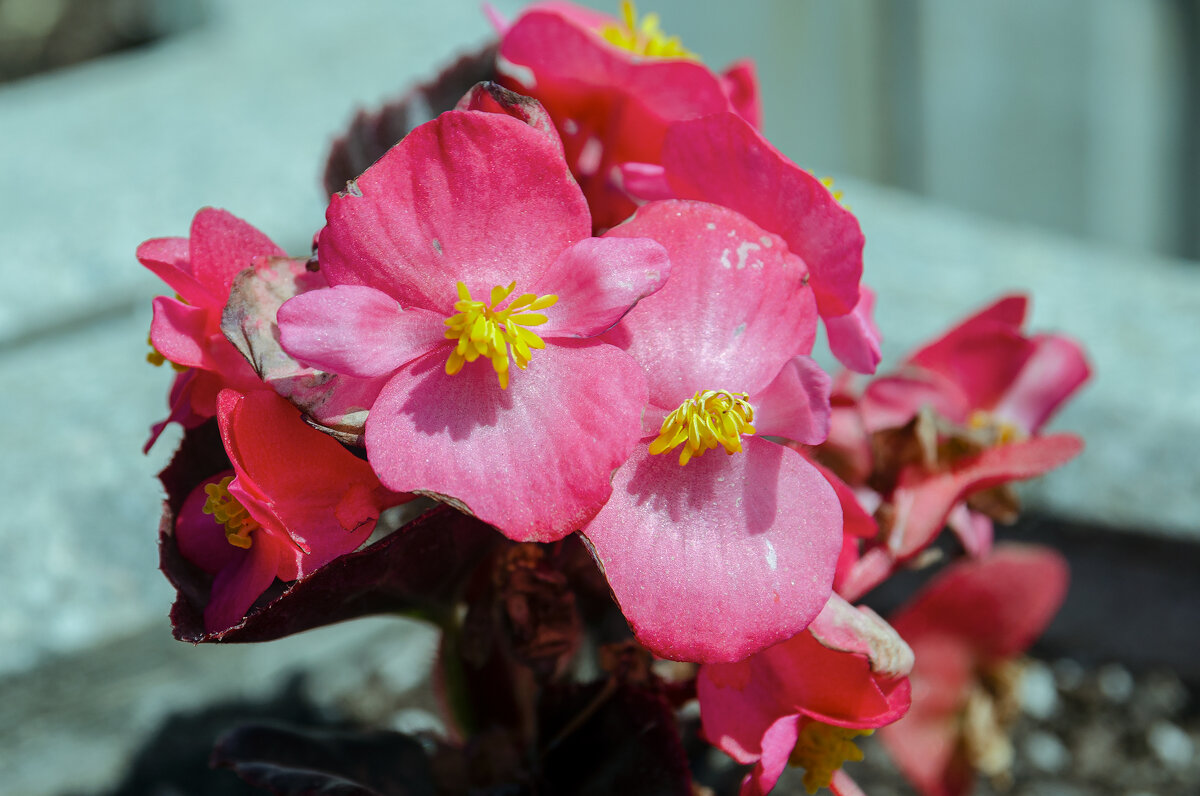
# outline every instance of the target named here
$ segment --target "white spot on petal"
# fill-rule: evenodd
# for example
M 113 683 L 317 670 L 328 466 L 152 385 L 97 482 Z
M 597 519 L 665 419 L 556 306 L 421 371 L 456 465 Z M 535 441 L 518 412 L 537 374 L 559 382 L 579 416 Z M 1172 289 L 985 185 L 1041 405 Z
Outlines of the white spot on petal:
M 721 266 L 726 269 L 732 269 L 732 264 L 730 260 L 730 253 L 731 253 L 729 249 L 724 249 L 721 254 L 720 261 Z
M 768 539 L 766 542 L 767 549 L 766 560 L 769 567 L 773 571 L 777 569 L 777 554 L 772 542 Z
M 714 230 L 716 229 L 716 225 L 712 222 L 708 222 L 705 227 L 709 230 Z
M 760 237 L 760 241 L 763 247 L 770 248 L 774 245 L 770 237 L 764 235 Z
M 533 71 L 530 67 L 513 63 L 502 56 L 498 54 L 495 63 L 497 72 L 512 79 L 527 89 L 534 89 L 538 85 Z

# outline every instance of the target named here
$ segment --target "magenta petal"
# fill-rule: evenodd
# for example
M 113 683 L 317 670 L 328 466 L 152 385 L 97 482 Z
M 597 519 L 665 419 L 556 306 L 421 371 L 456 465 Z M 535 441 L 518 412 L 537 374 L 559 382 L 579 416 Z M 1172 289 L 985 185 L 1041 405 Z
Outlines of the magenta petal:
M 261 256 L 286 256 L 285 252 L 277 246 L 264 234 L 249 224 L 226 211 L 210 207 L 198 211 L 193 219 L 190 234 L 190 265 L 192 275 L 223 303 L 229 292 L 232 281 L 238 272 L 252 265 L 255 258 Z
M 567 247 L 591 234 L 591 220 L 584 197 L 568 170 L 556 143 L 537 129 L 507 115 L 455 110 L 417 128 L 332 200 L 318 244 L 320 264 L 330 283 L 374 286 L 409 306 L 435 310 L 449 316 L 457 299 L 455 285 L 461 279 L 476 297 L 485 297 L 493 287 L 516 281 L 519 291 L 525 291 Z
M 210 600 L 204 611 L 206 632 L 212 633 L 230 628 L 240 623 L 247 611 L 274 580 L 278 570 L 281 550 L 274 540 L 261 531 L 254 536 L 254 542 L 239 562 L 221 570 L 214 579 L 212 586 Z
M 858 302 L 864 238 L 855 217 L 835 200 L 821 181 L 784 157 L 744 119 L 729 111 L 671 125 L 663 143 L 662 161 L 677 197 L 715 202 L 740 212 L 765 229 L 780 235 L 793 253 L 802 258 L 810 269 L 817 303 L 823 316 L 837 316 L 851 311 Z
M 1014 382 L 993 408 L 993 412 L 997 418 L 1010 421 L 1029 433 L 1036 433 L 1062 403 L 1076 391 L 1090 376 L 1090 368 L 1081 347 L 1070 339 L 1057 335 L 1040 335 L 1033 338 L 1034 350 Z
M 210 309 L 203 307 L 197 307 L 160 295 L 153 300 L 153 315 L 150 332 L 150 339 L 155 349 L 170 361 L 182 366 L 215 369 L 215 365 L 205 348 L 207 326 L 210 319 Z
M 778 437 L 809 445 L 815 445 L 824 442 L 829 433 L 831 416 L 830 397 L 832 379 L 814 360 L 806 356 L 796 356 L 786 362 L 774 380 L 762 391 L 749 397 L 755 410 L 754 425 L 758 435 Z
M 556 144 L 560 153 L 562 152 L 562 143 L 553 121 L 546 109 L 535 99 L 509 90 L 493 82 L 481 82 L 472 87 L 456 106 L 456 110 L 479 111 L 504 114 L 517 119 L 540 131 Z
M 444 316 L 427 310 L 413 309 L 405 310 L 389 295 L 373 288 L 348 285 L 310 291 L 291 298 L 279 308 L 278 317 L 281 344 L 287 353 L 304 363 L 326 371 L 362 378 L 371 378 L 386 375 L 445 341 Z
M 874 374 L 881 359 L 881 336 L 873 318 L 874 292 L 862 285 L 860 289 L 860 299 L 854 310 L 844 315 L 824 318 L 831 351 L 844 366 L 858 373 Z
M 548 322 L 533 329 L 542 337 L 574 336 L 584 338 L 598 335 L 613 326 L 640 300 L 658 291 L 665 283 L 670 272 L 670 264 L 666 250 L 658 242 L 645 238 L 587 238 L 565 250 L 555 263 L 529 291 L 538 295 L 555 294 L 559 301 L 545 313 L 549 318 Z
M 764 796 L 772 790 L 786 767 L 790 756 L 798 740 L 800 719 L 800 715 L 789 715 L 777 719 L 764 734 L 762 738 L 762 753 L 759 761 L 743 781 L 739 796 Z
M 194 488 L 185 501 L 176 520 L 174 536 L 180 552 L 184 557 L 209 574 L 215 574 L 233 565 L 246 554 L 245 550 L 235 547 L 227 541 L 223 525 L 202 510 L 207 501 L 206 485 L 218 482 L 227 476 L 233 476 L 233 470 L 227 470 L 203 481 Z
M 1028 309 L 1028 299 L 1020 294 L 1003 297 L 965 319 L 934 341 L 914 352 L 908 357 L 908 361 L 934 370 L 945 371 L 943 363 L 951 356 L 960 338 L 1001 330 L 1019 333 Z
M 762 115 L 761 100 L 754 61 L 750 59 L 744 59 L 736 62 L 726 69 L 720 76 L 721 84 L 734 110 L 755 129 L 762 129 Z
M 861 398 L 860 409 L 863 425 L 867 433 L 904 426 L 923 408 L 928 407 L 942 417 L 957 423 L 966 423 L 973 407 L 968 396 L 951 380 L 935 372 L 909 367 L 894 375 L 875 378 L 868 385 Z
M 380 393 L 367 419 L 365 440 L 370 462 L 386 486 L 397 491 L 422 493 L 441 499 L 493 525 L 514 540 L 547 542 L 562 538 L 588 521 L 609 496 L 611 472 L 625 461 L 640 435 L 640 418 L 646 395 L 645 376 L 634 361 L 614 347 L 600 343 L 558 339 L 536 352 L 526 371 L 513 369 L 508 390 L 501 390 L 489 361 L 478 360 L 451 377 L 444 372 L 447 350 L 434 352 L 402 368 Z
M 743 438 L 744 451 L 730 456 L 713 450 L 681 467 L 672 453 L 652 457 L 641 445 L 614 477 L 612 498 L 584 531 L 619 603 L 639 640 L 660 657 L 703 662 L 736 661 L 800 631 L 819 613 L 828 598 L 841 542 L 841 514 L 836 495 L 823 477 L 796 452 L 755 437 Z
M 139 262 L 161 279 L 186 302 L 198 308 L 219 305 L 219 298 L 193 276 L 190 263 L 190 251 L 188 238 L 163 238 L 147 240 L 138 247 L 136 255 Z
M 649 237 L 663 244 L 670 257 L 672 275 L 663 289 L 639 303 L 606 337 L 628 351 L 649 373 L 651 403 L 673 409 L 698 390 L 722 389 L 753 394 L 766 387 L 792 355 L 809 353 L 815 334 L 816 310 L 804 263 L 790 252 L 778 236 L 771 235 L 730 209 L 700 202 L 668 201 L 643 205 L 632 220 L 608 232 L 609 237 Z

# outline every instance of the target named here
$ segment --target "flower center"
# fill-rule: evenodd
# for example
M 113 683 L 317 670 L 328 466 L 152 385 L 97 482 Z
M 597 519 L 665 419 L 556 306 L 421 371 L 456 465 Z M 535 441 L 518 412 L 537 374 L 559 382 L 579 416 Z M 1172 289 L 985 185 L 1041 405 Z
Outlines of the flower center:
M 604 39 L 615 46 L 638 55 L 662 58 L 681 58 L 698 60 L 697 56 L 683 47 L 678 37 L 665 35 L 659 28 L 659 16 L 654 13 L 646 14 L 639 25 L 634 3 L 629 0 L 623 0 L 622 5 L 622 24 L 607 23 L 600 32 Z
M 685 445 L 679 456 L 679 465 L 686 465 L 692 457 L 702 455 L 705 451 L 721 446 L 730 454 L 742 451 L 741 436 L 756 433 L 753 426 L 754 412 L 745 393 L 733 393 L 722 390 L 699 391 L 666 417 L 660 429 L 659 435 L 649 446 L 650 454 L 658 454 L 671 450 L 680 445 Z
M 202 510 L 206 514 L 212 515 L 216 521 L 224 525 L 226 538 L 231 545 L 244 549 L 250 548 L 252 544 L 251 533 L 261 527 L 259 523 L 253 519 L 243 505 L 227 491 L 234 476 L 227 476 L 219 482 L 208 484 L 204 488 L 208 497 Z
M 558 300 L 556 295 L 537 296 L 531 293 L 521 294 L 503 309 L 499 308 L 515 289 L 515 281 L 506 287 L 492 287 L 488 303 L 473 299 L 464 283 L 460 281 L 456 284 L 459 299 L 454 306 L 458 313 L 446 319 L 446 339 L 458 341 L 446 362 L 446 374 L 453 375 L 458 373 L 466 362 L 472 362 L 482 356 L 490 359 L 502 389 L 508 387 L 510 359 L 521 369 L 526 368 L 530 360 L 531 349 L 544 349 L 545 343 L 538 335 L 524 327 L 541 325 L 549 319 L 536 311 L 552 307 Z
M 999 418 L 984 410 L 975 410 L 968 419 L 966 424 L 969 429 L 982 434 L 990 445 L 1003 445 L 1021 441 L 1026 438 L 1026 434 L 1014 424 Z
M 855 744 L 853 739 L 859 736 L 872 734 L 871 730 L 836 727 L 816 721 L 809 721 L 800 732 L 795 746 L 788 761 L 792 766 L 806 769 L 802 780 L 808 793 L 813 794 L 823 787 L 829 787 L 834 774 L 846 761 L 862 761 L 863 753 Z

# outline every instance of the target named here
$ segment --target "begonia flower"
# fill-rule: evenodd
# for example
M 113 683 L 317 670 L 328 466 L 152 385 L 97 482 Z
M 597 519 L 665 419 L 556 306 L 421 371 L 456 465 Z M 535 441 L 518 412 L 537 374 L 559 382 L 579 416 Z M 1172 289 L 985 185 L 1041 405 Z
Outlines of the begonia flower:
M 867 607 L 856 608 L 833 594 L 824 609 L 806 630 L 741 662 L 702 665 L 696 685 L 705 737 L 740 763 L 755 765 L 742 783 L 741 796 L 756 796 L 770 792 L 788 764 L 805 769 L 804 784 L 810 794 L 825 786 L 842 796 L 857 792 L 857 788 L 840 769 L 844 761 L 863 759 L 852 739 L 898 720 L 909 707 L 910 687 L 906 676 L 913 665 L 913 654 L 898 633 Z
M 648 372 L 649 396 L 642 442 L 614 476 L 612 498 L 583 531 L 637 639 L 661 657 L 693 661 L 735 661 L 801 631 L 821 609 L 828 596 L 841 538 L 841 513 L 832 487 L 801 455 L 765 437 L 818 442 L 828 431 L 828 377 L 807 355 L 815 337 L 816 311 L 804 262 L 789 251 L 784 241 L 727 208 L 697 202 L 669 201 L 643 205 L 632 220 L 607 232 L 606 239 L 651 237 L 666 247 L 672 263 L 672 277 L 660 292 L 644 300 L 604 338 L 626 350 Z
M 554 119 L 566 147 L 567 160 L 586 194 L 598 229 L 609 228 L 628 217 L 636 206 L 622 188 L 621 167 L 627 163 L 659 163 L 659 154 L 669 122 L 725 111 L 736 112 L 758 127 L 761 116 L 753 67 L 748 61 L 736 64 L 721 76 L 711 71 L 674 38 L 661 33 L 655 14 L 639 22 L 631 3 L 625 2 L 621 20 L 567 2 L 545 2 L 528 9 L 502 32 L 496 65 L 502 84 L 540 100 Z
M 567 168 L 556 135 L 501 113 L 453 110 L 416 129 L 331 202 L 318 244 L 318 261 L 330 287 L 302 293 L 283 304 L 278 314 L 282 348 L 305 365 L 358 378 L 388 378 L 366 417 L 365 442 L 369 462 L 389 489 L 430 495 L 470 513 L 518 541 L 554 541 L 586 523 L 609 497 L 611 472 L 626 460 L 637 439 L 647 383 L 638 363 L 614 346 L 591 338 L 611 327 L 640 299 L 658 290 L 670 271 L 664 247 L 648 239 L 593 239 L 586 201 Z
M 221 437 L 233 469 L 206 480 L 187 497 L 175 521 L 175 539 L 183 556 L 214 577 L 204 619 L 207 633 L 233 628 L 274 580 L 291 581 L 305 577 L 334 558 L 357 548 L 371 533 L 382 510 L 410 498 L 384 489 L 368 465 L 328 436 L 306 425 L 294 407 L 270 390 L 261 389 L 244 394 L 226 388 L 217 397 L 217 414 Z
M 216 395 L 225 387 L 243 390 L 262 388 L 255 373 L 223 335 L 220 328 L 221 317 L 234 277 L 260 257 L 281 256 L 285 253 L 260 231 L 224 210 L 204 208 L 195 215 L 188 238 L 151 239 L 138 246 L 137 259 L 176 291 L 176 298 L 162 296 L 154 299 L 150 340 L 154 350 L 148 357 L 156 365 L 169 360 L 178 371 L 170 393 L 170 413 L 167 419 L 155 425 L 144 449 L 149 450 L 168 423 L 175 422 L 190 428 L 215 415 Z
M 1013 703 L 1019 675 L 1012 662 L 1044 631 L 1063 601 L 1069 576 L 1065 560 L 1051 549 L 1025 545 L 998 545 L 990 556 L 981 560 L 963 560 L 944 570 L 891 618 L 892 625 L 911 647 L 916 657 L 912 672 L 912 707 L 905 718 L 881 731 L 882 741 L 904 775 L 923 796 L 960 796 L 970 791 L 976 771 L 995 776 L 1003 773 L 1011 762 L 1012 750 L 1005 725 L 1013 719 Z

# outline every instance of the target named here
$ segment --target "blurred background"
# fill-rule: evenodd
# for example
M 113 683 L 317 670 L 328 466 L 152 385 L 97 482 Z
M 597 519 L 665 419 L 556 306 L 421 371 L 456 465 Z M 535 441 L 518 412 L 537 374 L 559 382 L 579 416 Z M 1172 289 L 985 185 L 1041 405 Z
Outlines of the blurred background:
M 13 793 L 101 792 L 119 780 L 129 757 L 166 715 L 224 699 L 271 699 L 297 671 L 307 672 L 308 696 L 323 705 L 354 699 L 367 681 L 410 692 L 433 651 L 433 637 L 416 626 L 398 640 L 393 623 L 361 622 L 253 648 L 192 648 L 172 642 L 166 616 L 173 594 L 157 570 L 155 538 L 161 495 L 155 476 L 179 438 L 173 430 L 146 457 L 139 452 L 150 424 L 164 416 L 170 374 L 144 363 L 150 297 L 166 291 L 132 256 L 145 238 L 185 235 L 195 209 L 217 204 L 250 221 L 291 252 L 305 252 L 324 215 L 320 176 L 327 148 L 358 108 L 373 108 L 489 38 L 491 30 L 474 0 L 324 2 L 308 0 L 0 0 L 0 411 L 0 544 L 0 781 Z M 866 281 L 877 288 L 887 363 L 1005 290 L 1033 293 L 1035 327 L 1071 333 L 1089 346 L 1096 380 L 1055 423 L 1088 439 L 1085 456 L 1022 493 L 1044 533 L 1075 552 L 1077 585 L 1055 643 L 1127 673 L 1168 671 L 1176 684 L 1200 679 L 1194 544 L 1200 534 L 1200 333 L 1200 5 L 1193 0 L 841 0 L 754 0 L 738 3 L 663 0 L 639 4 L 715 69 L 746 56 L 758 62 L 768 138 L 802 166 L 835 179 L 867 232 Z M 1165 748 L 1190 767 L 1200 738 L 1183 699 Z M 397 727 L 426 720 L 416 709 L 387 714 Z M 497 10 L 514 17 L 521 3 L 501 0 Z M 586 4 L 616 14 L 616 1 Z

